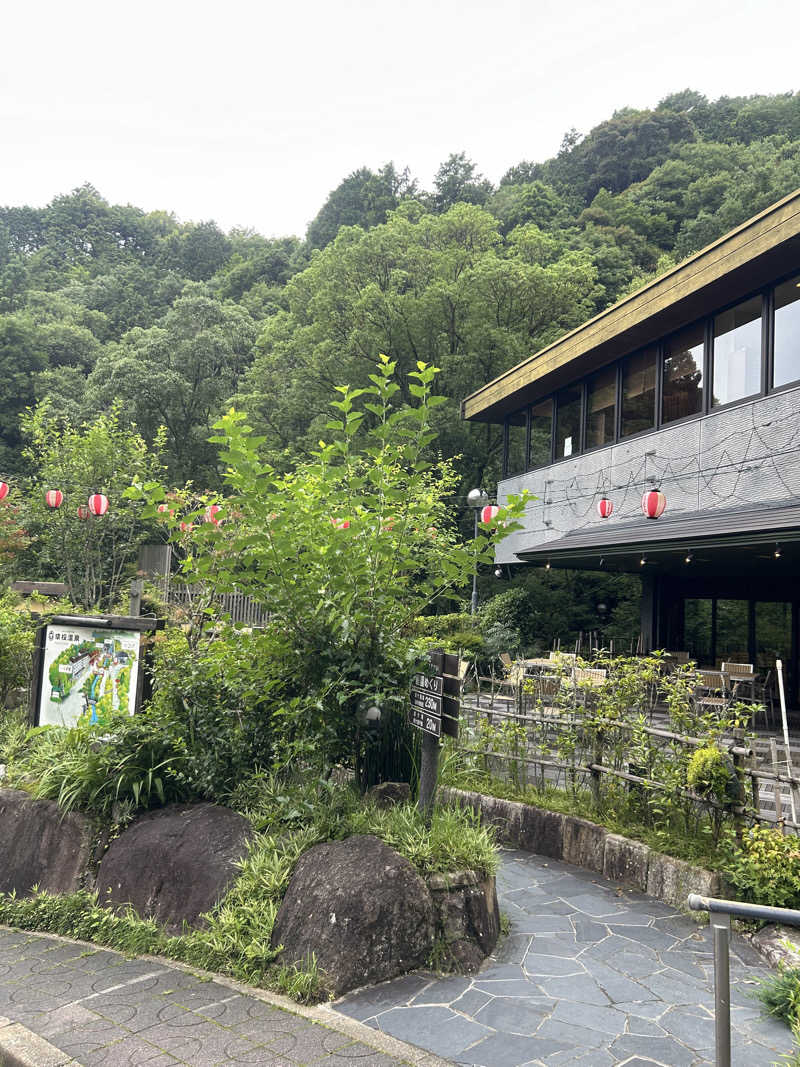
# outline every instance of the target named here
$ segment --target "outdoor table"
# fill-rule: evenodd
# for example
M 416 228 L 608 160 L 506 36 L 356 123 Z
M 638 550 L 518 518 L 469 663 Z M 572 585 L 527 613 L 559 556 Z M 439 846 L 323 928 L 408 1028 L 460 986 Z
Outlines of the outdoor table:
M 729 672 L 727 676 L 732 696 L 736 697 L 736 691 L 739 685 L 743 684 L 749 687 L 749 696 L 751 700 L 755 700 L 755 690 L 756 684 L 760 677 L 757 673 L 738 673 Z
M 553 669 L 556 665 L 556 661 L 542 658 L 532 658 L 520 660 L 525 670 L 538 671 L 542 669 Z

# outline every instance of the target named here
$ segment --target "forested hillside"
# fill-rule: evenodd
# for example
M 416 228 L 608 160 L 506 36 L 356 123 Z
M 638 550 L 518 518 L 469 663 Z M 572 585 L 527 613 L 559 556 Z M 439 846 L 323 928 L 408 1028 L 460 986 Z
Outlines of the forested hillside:
M 181 223 L 172 214 L 110 204 L 90 185 L 56 197 L 46 208 L 0 207 L 0 477 L 18 477 L 26 471 L 21 413 L 44 402 L 52 417 L 78 423 L 120 403 L 121 418 L 135 424 L 150 443 L 164 426 L 165 460 L 173 483 L 192 479 L 199 488 L 216 485 L 215 456 L 207 441 L 214 418 L 234 399 L 276 449 L 296 451 L 317 443 L 334 384 L 364 382 L 381 350 L 407 372 L 421 359 L 442 367 L 440 385 L 450 401 L 438 410 L 441 449 L 459 459 L 466 484 L 496 480 L 500 435 L 494 428 L 471 428 L 459 422 L 458 403 L 465 394 L 755 213 L 800 185 L 800 94 L 709 100 L 689 90 L 669 96 L 653 110 L 622 109 L 583 137 L 570 130 L 557 156 L 542 163 L 519 161 L 494 187 L 462 152 L 447 157 L 428 191 L 396 165 L 357 169 L 332 191 L 302 238 L 269 239 L 242 230 L 224 234 L 213 222 Z

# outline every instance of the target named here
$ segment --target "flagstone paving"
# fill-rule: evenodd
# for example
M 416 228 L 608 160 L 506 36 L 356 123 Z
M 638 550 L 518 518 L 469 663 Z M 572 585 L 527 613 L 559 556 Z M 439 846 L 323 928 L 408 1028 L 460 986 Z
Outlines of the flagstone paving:
M 150 1067 L 214 1067 L 235 1064 L 268 1067 L 444 1067 L 442 1059 L 379 1034 L 323 1009 L 304 1009 L 262 991 L 252 990 L 226 979 L 197 974 L 156 958 L 129 959 L 113 951 L 43 935 L 0 929 L 0 1066 L 24 1064 L 31 1067 L 128 1067 L 145 1063 Z
M 699 1067 L 714 1062 L 713 959 L 710 931 L 674 909 L 639 892 L 620 888 L 599 875 L 521 851 L 506 851 L 497 880 L 500 908 L 511 919 L 511 929 L 481 972 L 473 977 L 438 977 L 429 973 L 415 973 L 344 997 L 334 1006 L 338 1011 L 393 1036 L 469 1067 L 536 1067 L 573 1064 L 588 1067 L 663 1065 L 670 1067 Z M 732 1060 L 735 1067 L 769 1067 L 793 1046 L 787 1026 L 763 1015 L 752 993 L 757 982 L 770 973 L 748 942 L 735 935 L 731 945 Z

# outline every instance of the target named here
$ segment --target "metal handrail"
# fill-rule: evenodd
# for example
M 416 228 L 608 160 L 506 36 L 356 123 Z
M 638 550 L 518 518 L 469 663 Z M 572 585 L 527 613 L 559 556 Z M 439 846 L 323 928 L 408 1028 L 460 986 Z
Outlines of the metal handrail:
M 705 910 L 709 912 L 713 935 L 715 986 L 715 1067 L 731 1067 L 730 996 L 730 967 L 729 960 L 730 918 L 734 917 L 752 921 L 757 920 L 800 926 L 800 910 L 750 904 L 745 902 L 707 897 L 692 892 L 687 902 L 690 909 L 696 911 Z

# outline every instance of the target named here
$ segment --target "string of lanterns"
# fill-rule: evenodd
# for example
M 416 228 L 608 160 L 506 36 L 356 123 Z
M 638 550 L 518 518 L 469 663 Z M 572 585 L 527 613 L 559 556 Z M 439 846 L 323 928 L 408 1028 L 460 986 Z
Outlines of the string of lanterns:
M 109 508 L 109 499 L 102 493 L 95 492 L 90 494 L 87 503 L 78 505 L 76 511 L 77 517 L 81 520 L 87 520 L 90 516 L 101 517 L 106 514 Z M 46 507 L 51 510 L 58 510 L 64 502 L 64 494 L 61 490 L 55 489 L 46 491 L 44 495 Z M 4 481 L 0 481 L 0 502 L 9 494 L 9 485 Z
M 645 491 L 641 499 L 641 509 L 644 516 L 648 519 L 658 519 L 664 513 L 666 506 L 666 496 L 657 486 Z M 597 502 L 597 512 L 601 519 L 608 519 L 613 512 L 614 508 L 613 502 L 608 498 L 604 496 Z

